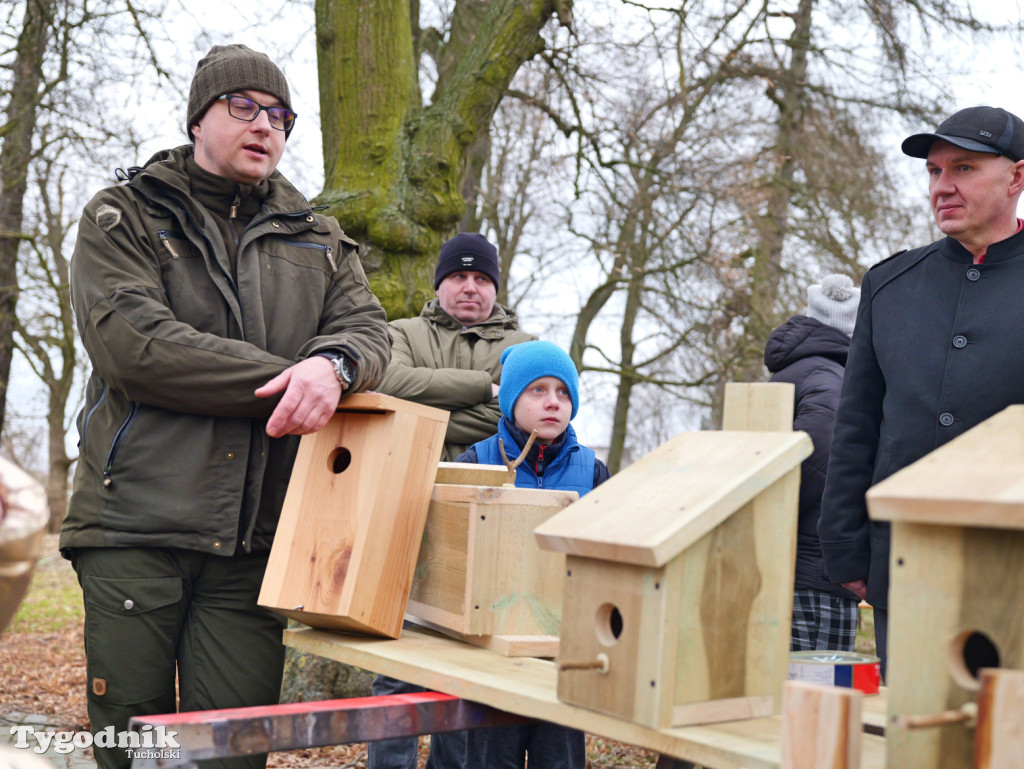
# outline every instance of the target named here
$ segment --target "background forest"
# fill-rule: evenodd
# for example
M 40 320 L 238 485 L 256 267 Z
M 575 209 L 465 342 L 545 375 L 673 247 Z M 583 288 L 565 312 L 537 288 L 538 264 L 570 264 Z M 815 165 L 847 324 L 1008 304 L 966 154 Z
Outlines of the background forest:
M 803 306 L 808 284 L 833 271 L 859 278 L 868 267 L 895 251 L 934 239 L 923 169 L 898 151 L 903 135 L 932 127 L 952 109 L 986 102 L 1022 113 L 1018 71 L 1008 67 L 1021 43 L 1021 11 L 1012 0 L 686 0 L 654 5 L 632 0 L 316 0 L 15 0 L 0 7 L 0 418 L 2 451 L 46 480 L 55 522 L 65 511 L 86 360 L 75 336 L 66 282 L 78 215 L 95 190 L 115 181 L 115 169 L 143 164 L 156 150 L 186 142 L 183 123 L 188 86 L 196 60 L 214 43 L 243 42 L 281 62 L 292 86 L 298 120 L 280 169 L 363 245 L 362 260 L 390 318 L 416 314 L 432 293 L 433 268 L 440 244 L 457 231 L 482 231 L 498 246 L 506 276 L 499 300 L 518 309 L 524 328 L 565 346 L 580 367 L 584 406 L 575 422 L 584 443 L 605 448 L 613 471 L 682 430 L 716 424 L 725 382 L 762 379 L 762 349 L 770 330 Z

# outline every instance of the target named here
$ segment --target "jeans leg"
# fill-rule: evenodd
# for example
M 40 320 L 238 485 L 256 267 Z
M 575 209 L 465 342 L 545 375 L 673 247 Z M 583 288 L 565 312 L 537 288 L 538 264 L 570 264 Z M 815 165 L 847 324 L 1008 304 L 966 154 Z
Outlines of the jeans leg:
M 376 741 L 368 743 L 368 769 L 416 769 L 418 745 L 419 737 L 403 737 L 393 739 Z M 372 684 L 372 692 L 374 696 L 422 692 L 426 690 L 422 687 L 383 675 L 376 675 Z

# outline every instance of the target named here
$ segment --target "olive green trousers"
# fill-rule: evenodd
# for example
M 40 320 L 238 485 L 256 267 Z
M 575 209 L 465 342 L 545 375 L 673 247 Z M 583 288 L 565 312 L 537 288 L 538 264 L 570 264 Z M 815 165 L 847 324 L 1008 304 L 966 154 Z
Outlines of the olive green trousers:
M 127 731 L 130 717 L 278 703 L 284 660 L 282 632 L 287 620 L 256 605 L 268 555 L 264 553 L 223 557 L 194 551 L 166 548 L 84 548 L 73 551 L 72 560 L 84 593 L 89 718 L 94 736 L 111 725 L 115 735 Z M 128 769 L 133 751 L 122 747 L 93 747 L 101 769 Z M 204 767 L 220 766 L 224 769 L 264 769 L 267 754 L 204 763 Z

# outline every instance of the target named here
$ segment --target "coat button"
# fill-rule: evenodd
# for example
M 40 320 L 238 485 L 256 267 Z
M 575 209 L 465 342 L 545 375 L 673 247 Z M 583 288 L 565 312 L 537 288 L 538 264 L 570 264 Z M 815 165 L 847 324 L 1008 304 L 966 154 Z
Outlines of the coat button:
M 226 453 L 226 457 L 229 461 L 230 460 L 234 459 L 234 452 L 228 452 Z M 954 342 L 955 344 L 955 339 Z
M 218 550 L 222 548 L 222 543 L 219 541 L 214 540 L 213 545 L 213 549 Z
M 941 425 L 947 427 L 951 426 L 955 422 L 954 418 L 952 414 L 947 412 L 945 412 L 939 415 L 939 421 Z
M 130 611 L 134 606 L 132 599 L 128 599 L 123 602 L 123 607 L 126 611 Z
M 967 269 L 966 275 L 967 279 L 971 281 L 976 281 L 980 278 L 981 272 L 976 268 L 971 268 Z
M 958 335 L 953 338 L 952 342 L 954 347 L 960 349 L 967 345 L 967 341 L 966 336 Z
M 281 224 L 277 221 L 273 221 L 272 224 L 275 228 L 280 228 L 281 226 Z

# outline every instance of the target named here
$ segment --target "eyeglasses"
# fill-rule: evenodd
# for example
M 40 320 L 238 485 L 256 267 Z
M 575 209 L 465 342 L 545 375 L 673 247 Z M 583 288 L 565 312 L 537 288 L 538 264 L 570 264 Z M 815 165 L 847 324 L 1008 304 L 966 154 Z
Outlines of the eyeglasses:
M 228 104 L 228 111 L 231 116 L 242 121 L 252 122 L 256 119 L 261 111 L 266 111 L 271 127 L 278 130 L 289 131 L 293 126 L 297 114 L 282 106 L 263 106 L 248 98 L 234 94 L 226 94 L 219 97 L 214 101 L 226 100 Z

